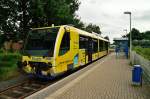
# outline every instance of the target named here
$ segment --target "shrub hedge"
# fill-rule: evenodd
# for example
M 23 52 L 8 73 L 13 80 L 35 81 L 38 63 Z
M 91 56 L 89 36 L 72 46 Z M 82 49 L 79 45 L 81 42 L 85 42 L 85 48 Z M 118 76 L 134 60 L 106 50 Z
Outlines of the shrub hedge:
M 21 59 L 21 54 L 17 53 L 13 53 L 7 52 L 9 53 L 4 53 L 3 51 L 3 54 L 1 50 L 0 53 L 0 81 L 5 80 L 6 80 L 13 77 L 18 75 L 19 73 L 17 67 L 17 61 Z

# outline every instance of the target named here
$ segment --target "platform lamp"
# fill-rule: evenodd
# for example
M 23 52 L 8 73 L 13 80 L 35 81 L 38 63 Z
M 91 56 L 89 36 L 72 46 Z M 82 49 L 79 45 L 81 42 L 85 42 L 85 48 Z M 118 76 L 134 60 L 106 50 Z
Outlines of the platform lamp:
M 130 20 L 130 58 L 131 60 L 131 56 L 132 46 L 132 40 L 131 27 L 131 12 L 127 11 L 123 13 L 125 14 L 129 14 Z

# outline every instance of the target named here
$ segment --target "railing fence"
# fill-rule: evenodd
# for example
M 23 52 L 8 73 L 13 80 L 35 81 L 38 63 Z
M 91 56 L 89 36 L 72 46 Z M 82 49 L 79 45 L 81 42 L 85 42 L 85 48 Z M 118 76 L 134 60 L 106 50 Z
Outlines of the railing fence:
M 150 61 L 146 59 L 140 55 L 138 54 L 134 51 L 132 51 L 131 56 L 131 60 L 132 64 L 137 64 L 141 65 L 141 66 L 143 70 L 143 78 L 145 82 L 145 83 L 150 84 Z

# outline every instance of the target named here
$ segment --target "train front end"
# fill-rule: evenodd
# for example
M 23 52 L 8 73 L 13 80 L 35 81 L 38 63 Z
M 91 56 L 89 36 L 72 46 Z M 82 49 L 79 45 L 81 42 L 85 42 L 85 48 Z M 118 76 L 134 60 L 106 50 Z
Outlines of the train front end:
M 46 28 L 34 29 L 29 32 L 27 39 L 25 43 L 23 54 L 21 65 L 21 68 L 28 74 L 30 74 L 30 76 L 39 77 L 37 78 L 51 79 L 53 76 L 53 69 L 52 69 L 54 61 L 54 57 L 53 59 L 54 54 L 55 44 L 58 32 L 59 32 L 59 27 L 55 27 L 51 28 Z

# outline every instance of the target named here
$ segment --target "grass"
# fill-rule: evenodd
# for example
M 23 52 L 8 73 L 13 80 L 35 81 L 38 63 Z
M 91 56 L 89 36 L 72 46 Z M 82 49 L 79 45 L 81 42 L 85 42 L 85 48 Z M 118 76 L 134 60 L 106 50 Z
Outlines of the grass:
M 19 75 L 18 69 L 17 66 L 17 61 L 21 59 L 21 54 L 17 53 L 10 53 L 12 52 L 5 53 L 1 51 L 0 52 L 0 81 L 7 80 L 18 75 Z
M 150 60 L 150 48 L 143 48 L 138 46 L 136 47 L 135 47 L 132 49 L 142 56 L 147 59 Z
M 10 67 L 1 67 L 0 70 L 0 75 L 1 73 L 0 77 L 0 81 L 2 81 L 10 79 L 19 75 L 19 73 L 17 69 L 17 65 L 14 64 Z

